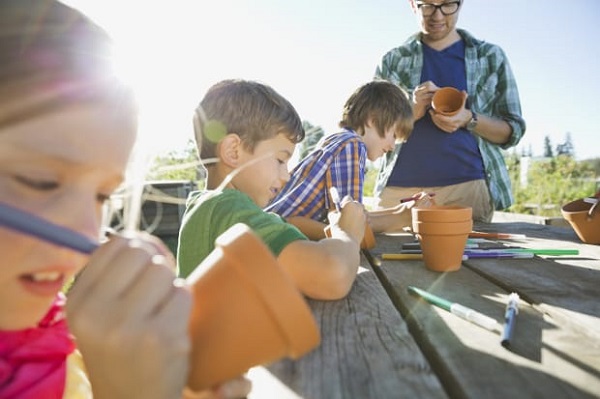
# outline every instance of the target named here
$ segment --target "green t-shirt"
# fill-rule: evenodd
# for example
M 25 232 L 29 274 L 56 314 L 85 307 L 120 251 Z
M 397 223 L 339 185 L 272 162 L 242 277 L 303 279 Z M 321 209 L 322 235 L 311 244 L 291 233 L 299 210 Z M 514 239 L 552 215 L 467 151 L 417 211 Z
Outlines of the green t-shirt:
M 250 227 L 266 244 L 276 257 L 290 243 L 297 240 L 307 240 L 307 237 L 294 226 L 288 223 L 277 214 L 265 211 L 255 204 L 246 194 L 234 189 L 226 189 L 215 195 L 210 191 L 201 192 L 197 191 L 190 194 L 180 230 L 177 254 L 179 276 L 186 277 L 214 250 L 216 238 L 237 223 L 243 223 Z

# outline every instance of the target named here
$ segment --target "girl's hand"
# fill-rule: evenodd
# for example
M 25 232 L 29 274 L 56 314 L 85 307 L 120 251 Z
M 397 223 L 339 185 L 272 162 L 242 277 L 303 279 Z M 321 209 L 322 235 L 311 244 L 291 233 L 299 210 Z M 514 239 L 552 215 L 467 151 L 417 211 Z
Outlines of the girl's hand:
M 188 335 L 188 322 L 192 303 L 191 292 L 180 282 L 175 282 L 173 256 L 157 239 L 114 237 L 95 252 L 67 295 L 67 318 L 87 368 L 95 399 L 142 398 L 174 398 L 181 397 L 186 381 L 189 367 L 190 341 Z

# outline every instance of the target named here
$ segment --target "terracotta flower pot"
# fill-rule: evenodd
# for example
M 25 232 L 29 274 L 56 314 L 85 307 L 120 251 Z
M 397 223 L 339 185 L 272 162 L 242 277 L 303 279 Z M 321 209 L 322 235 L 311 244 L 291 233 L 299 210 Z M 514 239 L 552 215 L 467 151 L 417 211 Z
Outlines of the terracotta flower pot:
M 413 207 L 411 210 L 412 216 L 412 220 L 423 222 L 452 222 L 472 220 L 472 208 L 470 207 L 450 205 L 445 206 L 439 205 L 434 205 L 429 207 Z
M 427 222 L 413 221 L 413 232 L 423 234 L 451 235 L 457 233 L 462 233 L 467 229 L 472 229 L 473 223 L 471 219 L 466 221 L 454 222 Z M 469 234 L 471 230 L 469 230 Z
M 296 358 L 316 347 L 320 341 L 319 329 L 313 316 L 302 295 L 288 276 L 282 270 L 266 245 L 246 225 L 238 224 L 233 226 L 216 240 L 216 248 L 187 279 L 193 289 L 194 303 L 189 329 L 192 342 L 191 369 L 188 378 L 188 387 L 195 391 L 200 391 L 240 375 L 250 367 L 271 362 L 287 356 Z
M 374 234 L 369 224 L 367 223 L 365 227 L 365 231 L 363 239 L 361 242 L 361 249 L 371 249 L 375 247 L 376 246 L 376 242 Z
M 376 240 L 373 232 L 368 222 L 365 226 L 365 231 L 363 239 L 361 243 L 360 249 L 371 249 L 375 247 L 376 245 Z M 326 237 L 331 237 L 331 232 L 330 227 L 328 224 L 324 229 L 324 230 Z
M 590 244 L 600 244 L 600 201 L 595 204 L 590 204 L 581 199 L 565 204 L 561 209 L 561 212 L 563 216 L 570 224 L 582 242 Z
M 438 113 L 449 116 L 454 115 L 466 104 L 466 96 L 460 91 L 452 87 L 442 87 L 434 93 L 431 104 L 433 109 Z
M 461 267 L 462 259 L 469 234 L 472 230 L 471 208 L 459 207 L 433 207 L 438 211 L 432 213 L 422 212 L 423 208 L 413 208 L 413 231 L 419 240 L 425 265 L 430 270 L 440 272 L 456 271 Z M 465 216 L 469 219 L 464 220 Z

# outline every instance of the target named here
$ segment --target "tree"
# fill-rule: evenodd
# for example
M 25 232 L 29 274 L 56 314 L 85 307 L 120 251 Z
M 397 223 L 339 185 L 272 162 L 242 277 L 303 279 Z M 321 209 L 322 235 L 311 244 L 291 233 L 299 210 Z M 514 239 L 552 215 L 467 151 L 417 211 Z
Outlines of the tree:
M 551 144 L 550 137 L 546 135 L 544 138 L 544 151 L 543 156 L 546 157 L 552 158 L 554 156 Z
M 304 121 L 302 122 L 305 133 L 305 139 L 301 143 L 300 147 L 299 158 L 302 159 L 311 152 L 319 141 L 325 134 L 324 130 L 319 126 L 312 125 L 309 121 Z
M 565 136 L 565 141 L 561 144 L 557 145 L 556 150 L 557 157 L 559 155 L 565 155 L 570 157 L 573 158 L 575 157 L 574 147 L 572 141 L 570 132 L 567 132 Z
M 528 175 L 528 183 L 526 187 L 521 186 L 516 174 L 511 174 L 515 203 L 509 211 L 517 213 L 531 213 L 531 209 L 525 205 L 536 204 L 540 207 L 534 213 L 544 216 L 560 216 L 560 207 L 564 204 L 573 200 L 591 195 L 595 192 L 595 173 L 590 164 L 582 162 L 578 162 L 571 156 L 562 154 L 545 161 L 539 161 L 531 164 Z
M 163 155 L 160 155 L 155 158 L 146 177 L 147 180 L 178 180 L 197 181 L 205 179 L 204 168 L 199 162 L 195 143 L 193 140 L 189 140 L 185 148 L 177 151 L 171 151 Z
M 521 155 L 523 157 L 531 157 L 533 156 L 533 152 L 531 144 L 529 144 L 526 148 L 524 147 L 522 148 Z
M 600 177 L 600 158 L 593 158 L 582 161 L 582 164 L 585 164 L 589 168 L 595 172 L 596 177 Z

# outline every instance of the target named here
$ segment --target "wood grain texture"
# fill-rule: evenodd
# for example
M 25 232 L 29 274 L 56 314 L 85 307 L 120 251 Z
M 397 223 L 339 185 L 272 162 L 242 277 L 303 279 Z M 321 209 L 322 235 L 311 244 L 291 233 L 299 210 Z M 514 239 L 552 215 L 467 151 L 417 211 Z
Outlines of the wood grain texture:
M 277 398 L 296 397 L 316 399 L 359 398 L 397 398 L 402 397 L 443 398 L 447 396 L 400 315 L 393 305 L 365 258 L 363 258 L 364 267 L 359 273 L 351 291 L 345 299 L 334 301 L 307 300 L 321 328 L 322 342 L 317 349 L 298 360 L 282 360 L 266 367 L 270 374 L 267 378 L 276 379 L 277 383 L 265 383 L 264 369 L 261 370 L 263 381 L 255 380 L 251 398 Z M 286 388 L 273 393 L 274 386 L 278 384 Z
M 410 330 L 423 349 L 450 396 L 460 398 L 504 398 L 508 397 L 595 398 L 600 395 L 600 341 L 597 336 L 600 329 L 600 315 L 598 311 L 598 274 L 600 247 L 581 244 L 575 235 L 566 229 L 523 223 L 503 223 L 476 226 L 477 230 L 527 234 L 527 239 L 513 245 L 531 248 L 580 248 L 580 255 L 573 260 L 537 257 L 533 259 L 479 259 L 467 261 L 458 272 L 438 273 L 427 270 L 422 261 L 381 261 L 381 267 L 375 269 L 395 304 L 408 321 Z M 493 317 L 502 325 L 507 295 L 514 290 L 523 297 L 512 346 L 509 351 L 500 345 L 500 331 L 488 331 L 409 295 L 406 290 L 410 284 Z M 411 236 L 377 236 L 378 245 L 372 253 L 377 257 L 386 252 L 399 252 L 402 241 L 412 240 Z
M 487 262 L 477 259 L 468 260 L 465 265 L 499 285 L 518 293 L 542 312 L 549 314 L 558 322 L 580 331 L 595 341 L 600 343 L 600 249 L 599 245 L 582 244 L 571 229 L 524 223 L 498 223 L 480 226 L 485 229 L 502 232 L 526 234 L 527 239 L 502 242 L 508 245 L 529 248 L 555 249 L 560 248 L 578 249 L 580 253 L 576 256 L 538 256 L 530 260 L 516 262 L 516 267 L 510 267 L 502 260 Z M 600 357 L 600 352 L 595 353 Z

